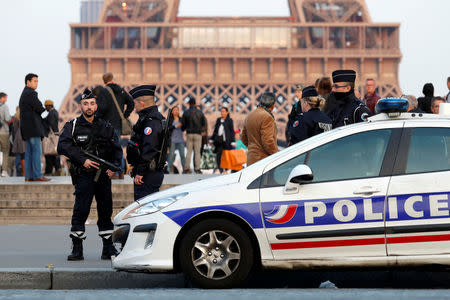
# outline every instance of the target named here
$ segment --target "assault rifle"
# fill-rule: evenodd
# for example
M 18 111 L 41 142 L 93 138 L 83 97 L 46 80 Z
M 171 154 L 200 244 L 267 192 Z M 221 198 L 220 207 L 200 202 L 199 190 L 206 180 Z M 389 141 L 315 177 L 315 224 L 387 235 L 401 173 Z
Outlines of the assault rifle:
M 165 124 L 163 121 L 163 128 L 162 137 L 161 148 L 157 162 L 156 166 L 158 170 L 163 170 L 167 159 L 167 152 L 169 145 L 170 147 L 170 142 L 172 130 L 173 117 L 172 114 L 172 107 L 168 112 L 167 119 L 166 117 Z
M 100 175 L 103 170 L 108 170 L 108 169 L 112 171 L 117 172 L 121 171 L 120 167 L 118 167 L 115 165 L 95 155 L 84 150 L 82 150 L 83 154 L 84 154 L 90 159 L 95 162 L 99 163 L 99 168 L 96 172 L 95 179 L 94 177 L 94 182 L 97 182 Z

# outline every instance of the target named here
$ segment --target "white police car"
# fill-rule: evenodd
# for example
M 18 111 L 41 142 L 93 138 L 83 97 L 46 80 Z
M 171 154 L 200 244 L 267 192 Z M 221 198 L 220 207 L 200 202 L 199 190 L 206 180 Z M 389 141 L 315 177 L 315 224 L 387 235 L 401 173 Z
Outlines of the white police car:
M 113 235 L 114 240 L 124 246 L 121 253 L 113 259 L 112 265 L 115 270 L 156 272 L 165 271 L 182 271 L 196 285 L 206 288 L 225 288 L 237 286 L 243 282 L 254 267 L 287 269 L 325 267 L 380 267 L 428 265 L 433 264 L 450 265 L 450 219 L 449 215 L 450 171 L 450 117 L 412 113 L 398 113 L 399 107 L 407 106 L 402 99 L 380 100 L 379 109 L 389 112 L 372 117 L 366 122 L 335 129 L 313 137 L 269 157 L 237 173 L 180 186 L 151 195 L 131 204 L 115 217 L 114 222 L 118 228 Z

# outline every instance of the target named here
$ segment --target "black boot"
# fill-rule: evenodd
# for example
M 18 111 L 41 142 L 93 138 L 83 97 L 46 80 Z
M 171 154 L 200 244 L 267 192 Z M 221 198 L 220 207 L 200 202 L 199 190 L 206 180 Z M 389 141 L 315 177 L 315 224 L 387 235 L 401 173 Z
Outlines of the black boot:
M 72 240 L 73 244 L 72 252 L 67 258 L 67 260 L 72 261 L 77 261 L 84 260 L 83 251 L 83 244 L 82 246 L 83 239 L 78 238 L 71 235 Z
M 111 258 L 111 256 L 116 256 L 119 254 L 112 242 L 112 238 L 110 237 L 108 238 L 102 238 L 103 246 L 101 257 L 102 260 L 110 260 Z

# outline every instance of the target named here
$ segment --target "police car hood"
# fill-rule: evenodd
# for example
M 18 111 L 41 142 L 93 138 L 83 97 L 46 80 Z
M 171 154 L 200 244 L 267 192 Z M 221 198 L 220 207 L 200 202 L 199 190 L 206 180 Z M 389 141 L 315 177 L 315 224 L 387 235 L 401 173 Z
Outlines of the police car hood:
M 169 196 L 180 193 L 191 192 L 213 188 L 219 186 L 230 185 L 239 182 L 241 172 L 226 175 L 216 176 L 211 178 L 199 180 L 191 183 L 181 185 L 159 192 L 150 195 L 135 201 L 141 204 L 158 199 L 164 197 Z

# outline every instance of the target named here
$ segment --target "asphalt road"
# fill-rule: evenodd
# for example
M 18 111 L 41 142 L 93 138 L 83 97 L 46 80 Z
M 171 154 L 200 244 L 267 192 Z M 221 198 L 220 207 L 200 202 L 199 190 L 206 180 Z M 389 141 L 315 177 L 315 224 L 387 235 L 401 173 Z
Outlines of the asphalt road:
M 85 300 L 110 299 L 125 299 L 129 300 L 138 299 L 157 299 L 161 300 L 170 299 L 185 299 L 208 300 L 213 299 L 217 300 L 240 299 L 266 299 L 270 300 L 277 299 L 283 300 L 300 299 L 308 299 L 312 300 L 319 299 L 384 299 L 408 300 L 423 299 L 448 299 L 449 290 L 390 290 L 354 289 L 350 290 L 342 289 L 261 289 L 257 290 L 247 289 L 221 290 L 171 289 L 149 289 L 147 290 L 85 290 L 81 291 L 77 290 L 65 291 L 19 291 L 15 290 L 7 291 L 0 291 L 0 299 L 10 300 L 21 299 L 81 299 Z
M 110 261 L 105 261 L 100 259 L 102 247 L 102 243 L 98 233 L 97 226 L 93 225 L 86 226 L 87 238 L 84 243 L 84 254 L 85 260 L 78 262 L 71 262 L 67 261 L 67 256 L 71 251 L 71 239 L 69 238 L 70 226 L 64 225 L 1 225 L 0 230 L 0 268 L 42 268 L 51 264 L 55 267 L 86 268 L 106 268 L 110 267 Z
M 53 289 L 86 289 L 125 288 L 162 288 L 166 290 L 172 288 L 179 288 L 196 297 L 195 290 L 190 290 L 180 274 L 133 274 L 121 272 L 113 272 L 110 267 L 110 262 L 100 260 L 102 244 L 95 225 L 87 225 L 87 238 L 85 242 L 85 260 L 80 262 L 70 262 L 65 259 L 71 250 L 71 241 L 69 237 L 69 226 L 61 225 L 5 225 L 0 227 L 0 274 L 8 275 L 8 269 L 19 269 L 23 270 L 36 268 L 43 269 L 50 264 L 54 266 L 55 272 L 52 276 Z M 301 289 L 318 288 L 320 284 L 328 280 L 335 284 L 339 289 L 354 288 L 394 289 L 439 288 L 450 288 L 450 270 L 435 269 L 395 270 L 365 270 L 307 271 L 260 271 L 254 272 L 244 287 L 252 289 L 278 288 Z M 2 292 L 0 298 L 9 295 Z M 371 291 L 366 291 L 364 295 L 370 295 Z M 73 269 L 84 273 L 74 273 Z M 19 298 L 22 292 L 16 292 Z M 258 295 L 265 296 L 265 292 Z

